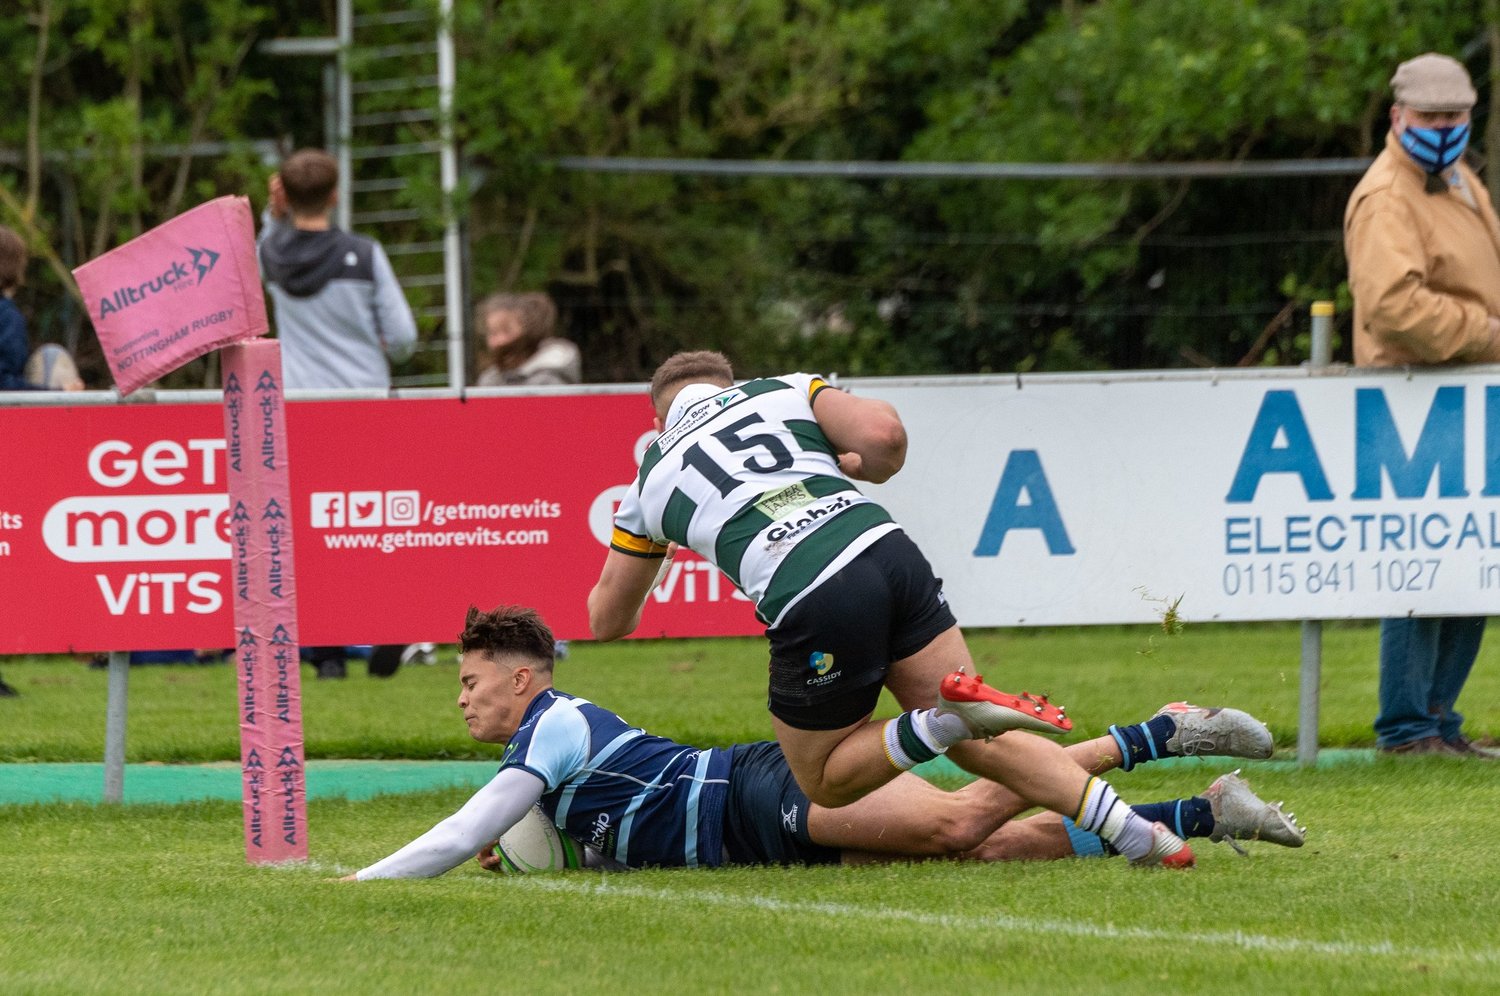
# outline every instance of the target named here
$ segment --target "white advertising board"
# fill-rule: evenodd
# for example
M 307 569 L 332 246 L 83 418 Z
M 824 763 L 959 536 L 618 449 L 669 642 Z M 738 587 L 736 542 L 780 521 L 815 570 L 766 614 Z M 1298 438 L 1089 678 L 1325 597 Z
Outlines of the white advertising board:
M 1158 621 L 1172 603 L 1186 622 L 1483 614 L 1500 611 L 1500 376 L 1492 368 L 1311 374 L 1296 371 L 922 380 L 845 380 L 842 387 L 895 404 L 909 431 L 907 466 L 887 484 L 868 489 L 912 534 L 932 562 L 963 625 L 1043 625 Z

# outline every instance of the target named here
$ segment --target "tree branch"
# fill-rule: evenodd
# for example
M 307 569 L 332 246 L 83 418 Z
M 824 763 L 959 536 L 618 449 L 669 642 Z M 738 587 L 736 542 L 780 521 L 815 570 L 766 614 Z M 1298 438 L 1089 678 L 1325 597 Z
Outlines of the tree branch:
M 41 103 L 41 87 L 50 35 L 51 11 L 51 0 L 41 0 L 35 21 L 38 32 L 34 63 L 29 84 L 27 134 L 27 175 L 24 220 L 29 225 L 36 214 L 41 182 L 40 127 Z
M 508 290 L 513 287 L 518 279 L 533 236 L 539 213 L 535 205 L 530 205 L 527 211 L 512 259 L 500 287 Z

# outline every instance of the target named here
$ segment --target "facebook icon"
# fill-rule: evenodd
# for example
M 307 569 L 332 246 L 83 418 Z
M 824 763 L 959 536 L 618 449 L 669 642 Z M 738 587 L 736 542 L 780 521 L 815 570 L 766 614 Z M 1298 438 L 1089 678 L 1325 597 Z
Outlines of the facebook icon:
M 313 528 L 345 528 L 347 520 L 346 494 L 342 492 L 312 492 L 310 500 L 310 523 Z

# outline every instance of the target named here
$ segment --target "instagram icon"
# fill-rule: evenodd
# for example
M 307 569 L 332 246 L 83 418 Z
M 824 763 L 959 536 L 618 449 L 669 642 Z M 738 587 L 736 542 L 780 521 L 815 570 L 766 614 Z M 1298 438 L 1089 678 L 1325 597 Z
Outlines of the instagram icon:
M 415 490 L 393 490 L 385 492 L 385 521 L 388 526 L 410 526 L 420 524 L 421 518 L 421 508 L 420 493 Z

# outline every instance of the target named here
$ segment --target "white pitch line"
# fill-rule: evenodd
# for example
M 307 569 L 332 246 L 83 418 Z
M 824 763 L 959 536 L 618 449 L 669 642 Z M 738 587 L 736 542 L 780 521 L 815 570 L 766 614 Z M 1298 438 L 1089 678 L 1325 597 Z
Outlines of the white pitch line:
M 677 891 L 618 884 L 620 875 L 603 875 L 587 884 L 562 876 L 532 876 L 512 879 L 505 885 L 555 893 L 592 893 L 678 903 L 695 902 L 715 907 L 764 909 L 770 912 L 904 922 L 925 926 L 968 929 L 997 929 L 1024 933 L 1074 936 L 1097 940 L 1153 941 L 1232 947 L 1277 953 L 1307 953 L 1346 958 L 1384 957 L 1491 964 L 1500 963 L 1500 950 L 1493 948 L 1467 949 L 1442 949 L 1398 946 L 1387 940 L 1374 943 L 1305 940 L 1236 931 L 1192 932 L 1076 921 L 1035 919 L 1002 914 L 972 916 L 845 904 L 786 900 L 691 890 Z

